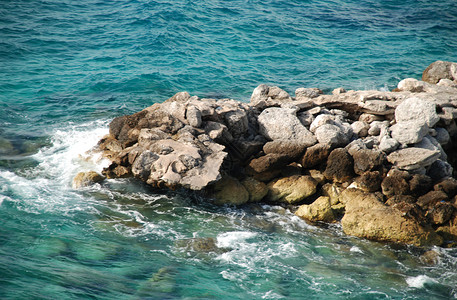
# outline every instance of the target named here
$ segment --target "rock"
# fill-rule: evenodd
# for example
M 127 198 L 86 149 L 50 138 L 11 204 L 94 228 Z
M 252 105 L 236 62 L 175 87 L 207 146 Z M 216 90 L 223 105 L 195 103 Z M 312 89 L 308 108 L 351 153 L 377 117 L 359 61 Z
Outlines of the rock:
M 320 165 L 326 162 L 327 159 L 330 153 L 331 148 L 330 146 L 326 144 L 321 144 L 319 143 L 317 144 L 307 148 L 305 153 L 301 160 L 301 165 L 305 168 L 312 168 Z
M 386 206 L 381 201 L 375 194 L 365 193 L 361 191 L 353 189 L 348 189 L 343 192 L 343 197 L 347 199 L 345 214 L 341 222 L 343 230 L 346 234 L 378 241 L 411 244 L 417 246 L 423 246 L 440 245 L 444 242 L 441 237 L 435 233 L 431 227 L 421 226 L 418 222 L 411 218 L 405 217 L 402 212 L 392 207 Z
M 186 114 L 186 118 L 190 126 L 198 128 L 201 126 L 202 122 L 202 115 L 200 111 L 197 107 L 193 106 L 189 106 L 187 109 Z
M 403 122 L 407 122 L 411 121 L 422 124 L 427 124 L 428 127 L 433 127 L 440 119 L 436 111 L 436 105 L 430 101 L 420 98 L 416 97 L 408 98 L 399 104 L 395 110 L 395 119 L 397 123 Z
M 298 101 L 302 101 L 300 100 L 311 98 L 315 98 L 324 93 L 319 89 L 317 88 L 297 88 L 295 92 L 297 102 Z
M 447 162 L 442 160 L 436 160 L 429 168 L 427 173 L 432 179 L 436 181 L 451 177 L 452 177 L 453 173 L 453 169 L 451 165 Z
M 267 197 L 270 201 L 277 202 L 282 202 L 290 204 L 295 204 L 300 202 L 304 200 L 308 197 L 316 193 L 317 183 L 312 177 L 308 176 L 295 175 L 295 176 L 286 177 L 275 180 L 268 184 L 269 193 Z
M 396 195 L 406 195 L 410 193 L 410 188 L 409 181 L 411 176 L 408 172 L 399 170 L 394 168 L 389 171 L 387 175 L 383 180 L 381 184 L 382 192 L 385 196 L 390 197 Z
M 426 82 L 434 84 L 438 83 L 441 79 L 448 79 L 452 80 L 456 79 L 451 74 L 451 66 L 455 64 L 451 62 L 441 61 L 435 61 L 427 67 L 424 71 L 422 75 L 422 80 Z
M 275 140 L 266 143 L 263 147 L 264 154 L 279 154 L 288 157 L 288 160 L 292 161 L 298 159 L 302 155 L 305 150 L 306 146 L 302 144 L 295 141 L 281 140 Z
M 388 136 L 383 136 L 380 141 L 380 143 L 378 148 L 381 152 L 382 151 L 387 154 L 391 153 L 391 152 L 396 150 L 399 146 L 400 144 L 397 140 L 392 138 Z
M 435 138 L 438 142 L 440 145 L 444 146 L 448 144 L 450 140 L 450 136 L 448 132 L 445 128 L 437 127 L 436 129 L 435 127 L 436 134 Z
M 267 85 L 263 84 L 261 84 L 253 90 L 253 92 L 251 96 L 250 103 L 254 106 L 259 105 L 262 101 L 266 101 L 268 100 L 268 96 L 269 88 Z
M 269 99 L 274 100 L 284 101 L 288 101 L 292 100 L 290 96 L 287 92 L 280 88 L 276 86 L 272 86 L 274 87 L 269 87 L 268 91 L 268 95 Z
M 353 160 L 346 149 L 342 148 L 337 148 L 331 152 L 328 158 L 327 162 L 327 166 L 324 172 L 325 177 L 329 180 L 336 182 L 345 182 L 351 180 L 354 175 L 353 166 Z
M 365 137 L 368 135 L 368 131 L 370 128 L 369 124 L 365 122 L 359 121 L 357 121 L 353 123 L 352 122 L 351 126 L 353 130 L 354 134 L 355 134 L 359 137 Z
M 354 172 L 360 175 L 368 171 L 371 171 L 379 168 L 384 162 L 386 158 L 385 154 L 379 151 L 366 149 L 360 149 L 362 150 L 355 151 L 352 155 L 354 163 Z
M 427 85 L 429 85 L 429 83 L 412 78 L 406 78 L 399 82 L 397 88 L 401 91 L 408 91 L 413 93 L 417 93 L 426 92 L 427 88 Z
M 244 135 L 248 132 L 249 127 L 249 123 L 247 114 L 245 110 L 240 109 L 236 109 L 225 114 L 224 117 L 226 124 L 230 133 L 236 138 L 242 137 Z
M 314 145 L 317 141 L 313 134 L 304 127 L 296 115 L 295 110 L 273 107 L 264 110 L 258 117 L 259 129 L 263 136 L 270 140 L 277 140 L 275 139 L 284 140 L 295 141 L 307 147 Z
M 424 123 L 413 121 L 404 121 L 391 126 L 390 131 L 391 129 L 391 136 L 399 143 L 404 145 L 408 144 L 412 144 L 420 142 L 429 132 L 429 127 Z
M 422 208 L 425 209 L 429 209 L 433 207 L 438 203 L 442 201 L 448 200 L 448 196 L 444 192 L 440 191 L 431 191 L 426 194 L 418 198 L 416 203 Z
M 356 139 L 350 143 L 345 147 L 348 151 L 348 153 L 352 156 L 358 151 L 362 149 L 369 149 L 363 139 Z
M 320 127 L 327 124 L 333 125 L 337 125 L 338 126 L 337 122 L 335 120 L 335 116 L 334 116 L 330 114 L 319 114 L 310 125 L 309 130 L 313 133 Z
M 456 82 L 449 79 L 440 79 L 440 80 L 437 84 L 438 86 L 442 86 L 447 87 L 457 88 L 457 84 Z M 453 78 L 457 78 L 457 76 L 454 75 Z
M 341 88 L 337 88 L 332 91 L 332 94 L 335 95 L 339 95 L 347 92 L 346 91 L 345 89 L 340 87 Z
M 414 170 L 418 169 L 422 167 L 427 167 L 433 164 L 440 156 L 440 152 L 426 149 L 412 147 L 410 148 L 401 149 L 393 152 L 387 156 L 387 160 L 395 166 L 401 169 L 406 170 Z
M 364 112 L 361 116 L 360 114 L 359 121 L 369 124 L 370 124 L 375 121 L 384 121 L 384 118 L 382 116 L 378 115 L 371 114 L 365 113 Z
M 102 181 L 106 178 L 94 171 L 89 171 L 87 172 L 80 172 L 74 177 L 72 185 L 73 188 L 76 189 L 89 186 Z
M 315 200 L 312 204 L 306 205 L 301 205 L 295 213 L 299 217 L 312 222 L 316 222 L 320 221 L 325 222 L 332 222 L 336 219 L 332 209 L 329 197 L 321 196 Z
M 217 181 L 213 186 L 210 192 L 210 196 L 215 199 L 214 203 L 218 205 L 230 204 L 231 205 L 238 205 L 246 203 L 250 200 L 250 196 L 247 190 L 236 178 L 229 176 L 224 176 L 221 180 Z
M 375 192 L 381 189 L 381 184 L 383 179 L 380 172 L 378 171 L 374 171 L 372 172 L 365 172 L 355 179 L 355 183 L 357 187 L 358 188 L 366 192 Z
M 308 175 L 312 177 L 318 184 L 324 184 L 326 180 L 326 179 L 322 171 L 318 170 L 311 169 L 307 170 Z
M 258 202 L 262 200 L 268 193 L 268 189 L 266 184 L 255 179 L 251 177 L 246 177 L 245 179 L 241 181 L 241 183 L 247 191 L 249 194 L 249 202 Z
M 417 199 L 414 197 L 410 195 L 396 195 L 391 197 L 384 203 L 389 206 L 393 206 L 400 203 L 408 203 L 413 204 L 415 203 Z
M 454 206 L 452 204 L 448 203 L 437 203 L 439 204 L 435 205 L 427 215 L 431 222 L 436 225 L 440 225 L 444 224 L 449 221 L 453 214 L 455 210 Z
M 422 254 L 419 258 L 420 262 L 426 265 L 431 266 L 437 265 L 440 261 L 440 255 L 437 251 L 433 250 L 429 250 Z
M 230 251 L 230 249 L 218 247 L 216 239 L 209 237 L 204 238 L 194 238 L 177 240 L 174 245 L 179 248 L 183 248 L 185 251 L 190 252 L 196 254 L 213 253 L 220 254 Z
M 317 140 L 320 144 L 324 144 L 328 145 L 333 148 L 340 146 L 345 146 L 349 143 L 349 139 L 344 133 L 340 126 L 330 124 L 326 124 L 321 126 L 316 129 L 315 133 Z
M 344 199 L 342 199 L 342 192 L 345 190 L 341 186 L 335 183 L 328 183 L 322 186 L 322 194 L 325 196 L 329 197 L 331 205 L 333 206 L 338 204 L 341 203 L 345 204 Z
M 429 191 L 432 187 L 432 180 L 429 176 L 420 174 L 414 174 L 409 182 L 411 195 L 420 196 L 424 194 Z
M 270 172 L 278 170 L 286 165 L 290 162 L 290 158 L 281 154 L 269 153 L 269 154 L 256 158 L 255 158 L 250 161 L 249 166 L 255 173 L 259 173 Z
M 447 178 L 449 179 L 445 179 L 438 183 L 433 186 L 435 187 L 433 187 L 435 191 L 441 191 L 445 192 L 448 196 L 450 198 L 454 197 L 457 193 L 457 180 L 454 178 Z

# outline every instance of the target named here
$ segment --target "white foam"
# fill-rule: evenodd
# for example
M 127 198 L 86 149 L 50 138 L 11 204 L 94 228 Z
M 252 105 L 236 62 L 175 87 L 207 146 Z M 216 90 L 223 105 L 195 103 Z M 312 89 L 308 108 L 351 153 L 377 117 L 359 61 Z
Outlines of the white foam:
M 217 246 L 223 248 L 236 248 L 241 244 L 239 243 L 244 243 L 247 239 L 255 237 L 258 233 L 250 232 L 238 231 L 234 231 L 232 232 L 228 232 L 221 234 L 217 236 Z
M 423 288 L 426 283 L 437 283 L 437 281 L 435 279 L 431 278 L 426 275 L 421 275 L 414 277 L 410 277 L 406 278 L 406 283 L 407 283 L 409 287 L 418 288 Z
M 355 246 L 353 246 L 352 248 L 351 246 L 350 252 L 360 253 L 362 254 L 364 253 L 359 247 Z

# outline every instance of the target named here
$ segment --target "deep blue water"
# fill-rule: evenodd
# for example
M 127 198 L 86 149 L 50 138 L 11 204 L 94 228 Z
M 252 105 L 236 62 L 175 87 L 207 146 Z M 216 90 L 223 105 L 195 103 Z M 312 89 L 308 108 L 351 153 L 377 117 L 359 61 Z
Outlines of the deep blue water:
M 436 266 L 423 266 L 415 249 L 401 249 L 344 236 L 337 225 L 324 229 L 307 225 L 287 210 L 274 206 L 216 207 L 186 195 L 160 194 L 132 180 L 112 180 L 89 189 L 77 191 L 71 188 L 71 180 L 78 171 L 102 169 L 104 162 L 86 160 L 81 157 L 106 133 L 108 121 L 119 115 L 134 112 L 185 90 L 194 95 L 248 101 L 252 90 L 260 83 L 280 86 L 292 94 L 297 87 L 318 87 L 326 91 L 339 87 L 350 89 L 393 89 L 401 79 L 408 77 L 420 78 L 422 71 L 435 59 L 457 61 L 457 3 L 453 0 L 429 1 L 396 0 L 248 1 L 47 0 L 19 1 L 1 0 L 0 5 L 0 299 L 383 299 L 457 299 L 457 250 L 438 249 L 442 261 Z M 218 245 L 232 249 L 224 254 L 187 253 L 176 241 L 193 237 L 214 238 Z

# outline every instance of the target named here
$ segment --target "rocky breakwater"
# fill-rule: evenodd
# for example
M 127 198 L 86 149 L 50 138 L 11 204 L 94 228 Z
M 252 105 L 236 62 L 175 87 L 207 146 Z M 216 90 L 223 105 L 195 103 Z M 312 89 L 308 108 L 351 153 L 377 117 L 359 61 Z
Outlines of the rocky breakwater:
M 455 120 L 457 113 L 457 64 L 437 61 L 424 71 L 423 80 L 404 79 L 393 92 L 369 91 L 346 91 L 340 88 L 327 95 L 317 88 L 298 88 L 293 98 L 281 88 L 261 85 L 254 90 L 249 104 L 229 99 L 200 99 L 185 92 L 179 93 L 162 103 L 153 105 L 133 115 L 117 117 L 110 123 L 110 133 L 99 142 L 98 149 L 113 162 L 103 173 L 108 178 L 133 176 L 155 187 L 175 189 L 180 188 L 199 191 L 216 204 L 241 204 L 261 201 L 286 205 L 296 211 L 296 215 L 310 222 L 341 222 L 344 233 L 373 240 L 410 244 L 418 246 L 450 244 L 457 241 L 457 182 L 453 177 L 457 160 L 456 149 L 457 126 Z

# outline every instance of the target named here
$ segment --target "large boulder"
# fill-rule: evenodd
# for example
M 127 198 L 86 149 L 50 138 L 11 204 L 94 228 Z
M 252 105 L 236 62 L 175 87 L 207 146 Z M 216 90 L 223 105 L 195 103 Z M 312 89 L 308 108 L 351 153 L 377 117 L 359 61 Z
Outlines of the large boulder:
M 354 162 L 354 169 L 355 173 L 360 175 L 368 171 L 376 170 L 382 165 L 386 158 L 385 154 L 379 151 L 367 149 L 361 149 L 354 152 L 352 155 Z
M 293 109 L 272 107 L 264 110 L 258 117 L 259 129 L 263 136 L 270 140 L 295 141 L 307 147 L 314 145 L 317 141 L 313 134 L 308 130 L 302 124 L 296 115 L 296 111 Z
M 457 72 L 456 63 L 444 61 L 435 61 L 427 67 L 424 71 L 422 75 L 422 80 L 429 83 L 436 84 L 442 79 L 446 79 L 453 80 L 457 79 Z
M 327 162 L 327 166 L 324 172 L 325 177 L 329 180 L 336 182 L 346 182 L 350 180 L 354 177 L 354 173 L 353 160 L 351 156 L 345 148 L 337 148 L 331 152 L 328 158 Z
M 246 177 L 245 179 L 241 181 L 241 183 L 249 193 L 249 202 L 258 202 L 262 200 L 268 193 L 268 189 L 266 184 L 255 179 L 251 177 Z
M 423 149 L 423 148 L 410 147 L 408 148 L 397 150 L 391 153 L 387 156 L 387 160 L 396 167 L 400 169 L 407 170 L 415 170 L 427 167 L 433 164 L 437 160 L 438 160 L 441 154 L 440 151 L 436 150 Z
M 422 124 L 426 124 L 430 127 L 433 127 L 440 119 L 436 111 L 436 105 L 430 101 L 417 97 L 408 98 L 399 104 L 395 110 L 395 119 L 397 123 L 404 122 L 412 121 L 417 122 Z
M 268 193 L 267 197 L 270 201 L 277 202 L 282 202 L 290 204 L 298 203 L 315 194 L 317 187 L 317 183 L 311 176 L 293 175 L 295 176 L 286 177 L 275 180 L 268 184 L 269 193 Z
M 319 143 L 317 144 L 307 148 L 305 153 L 302 158 L 300 162 L 304 168 L 312 168 L 320 165 L 326 162 L 331 150 L 331 147 L 327 144 L 321 144 Z
M 430 227 L 421 225 L 418 221 L 403 214 L 400 210 L 384 205 L 381 200 L 376 194 L 366 193 L 359 190 L 352 189 L 348 189 L 343 192 L 343 197 L 346 198 L 346 212 L 342 220 L 342 224 L 343 230 L 346 234 L 377 241 L 409 244 L 417 246 L 421 246 L 442 245 L 443 239 Z

